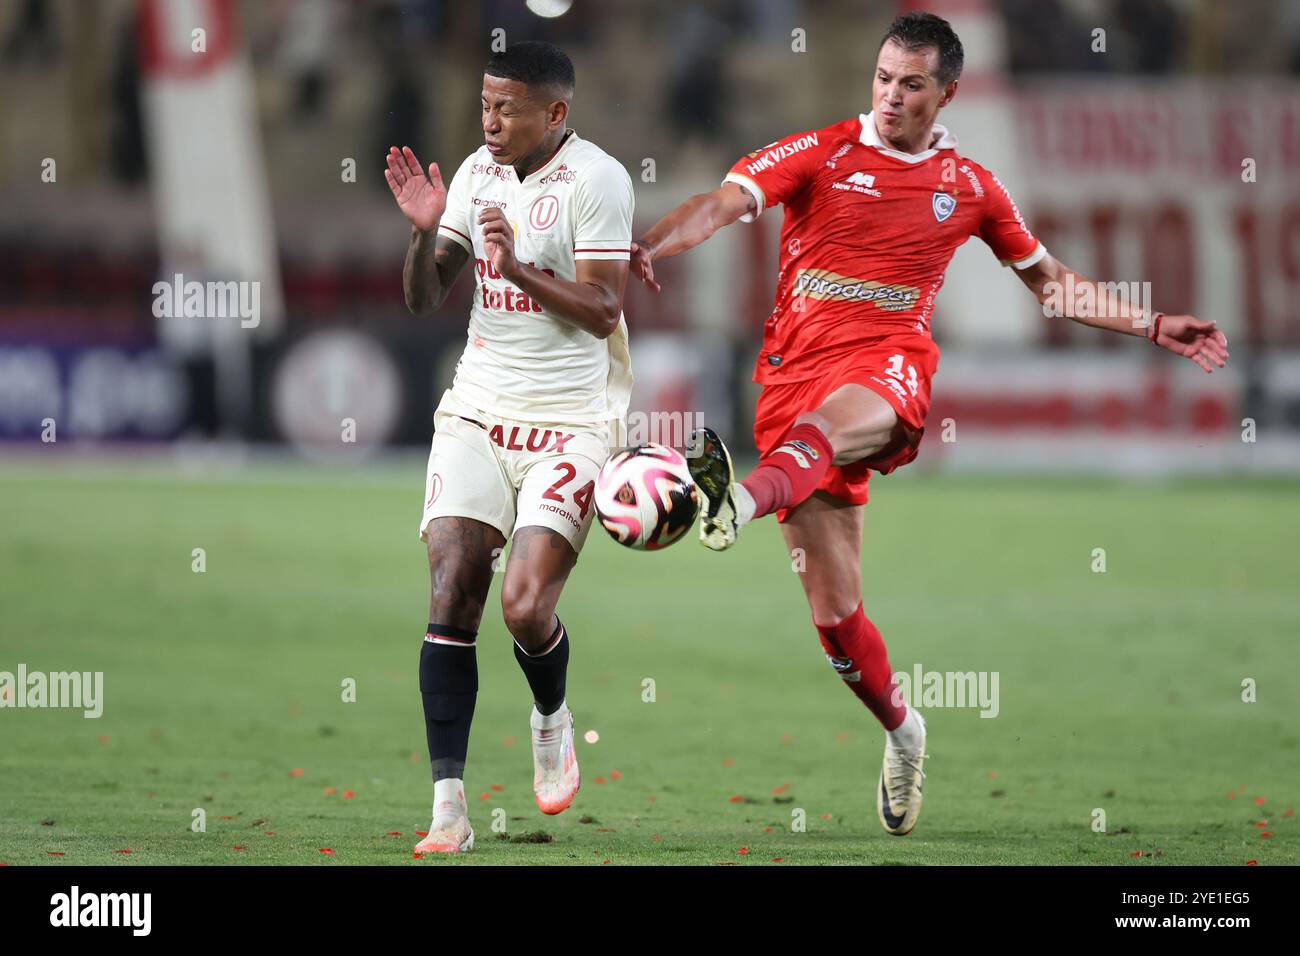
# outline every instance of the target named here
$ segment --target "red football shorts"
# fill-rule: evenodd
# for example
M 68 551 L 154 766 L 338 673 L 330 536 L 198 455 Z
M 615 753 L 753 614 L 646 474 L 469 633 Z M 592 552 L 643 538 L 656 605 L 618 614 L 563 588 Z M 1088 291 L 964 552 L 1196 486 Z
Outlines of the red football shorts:
M 859 384 L 874 391 L 891 404 L 900 420 L 912 432 L 873 456 L 843 465 L 832 465 L 817 488 L 851 504 L 866 504 L 869 472 L 873 470 L 886 474 L 912 461 L 917 455 L 931 401 L 931 380 L 937 368 L 940 350 L 929 336 L 901 335 L 882 338 L 871 347 L 851 352 L 828 363 L 815 378 L 763 387 L 755 410 L 754 439 L 761 456 L 773 450 L 800 414 L 818 408 L 830 394 L 845 384 Z M 777 511 L 778 521 L 785 521 L 787 509 Z

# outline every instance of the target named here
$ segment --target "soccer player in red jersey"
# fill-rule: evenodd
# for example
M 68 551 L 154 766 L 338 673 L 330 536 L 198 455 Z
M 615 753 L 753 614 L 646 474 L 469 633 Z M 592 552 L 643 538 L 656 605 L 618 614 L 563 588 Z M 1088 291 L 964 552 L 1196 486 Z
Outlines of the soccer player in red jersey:
M 975 234 L 1044 303 L 1072 284 L 1076 297 L 1061 310 L 1071 319 L 1098 328 L 1142 337 L 1211 371 L 1228 360 L 1227 341 L 1213 321 L 1147 311 L 1074 272 L 1051 256 L 1028 228 L 1003 184 L 988 170 L 957 152 L 957 139 L 935 120 L 957 92 L 963 57 L 961 43 L 947 22 L 926 12 L 897 17 L 880 43 L 872 90 L 872 112 L 780 140 L 737 161 L 718 190 L 692 197 L 664 217 L 633 245 L 632 273 L 656 290 L 652 261 L 689 250 L 735 220 L 749 222 L 777 203 L 785 206 L 775 306 L 767 320 L 754 378 L 762 386 L 753 429 L 761 460 L 750 476 L 736 482 L 729 454 L 718 436 L 707 427 L 692 435 L 691 472 L 708 503 L 701 511 L 701 540 L 714 551 L 731 547 L 741 526 L 775 512 L 789 549 L 802 548 L 807 564 L 801 579 L 823 647 L 837 673 L 885 727 L 887 740 L 877 796 L 878 815 L 886 831 L 900 836 L 912 831 L 920 811 L 926 736 L 925 721 L 898 698 L 882 634 L 863 613 L 860 552 L 869 472 L 889 473 L 914 459 L 922 436 L 939 354 L 929 328 L 935 298 L 955 249 Z

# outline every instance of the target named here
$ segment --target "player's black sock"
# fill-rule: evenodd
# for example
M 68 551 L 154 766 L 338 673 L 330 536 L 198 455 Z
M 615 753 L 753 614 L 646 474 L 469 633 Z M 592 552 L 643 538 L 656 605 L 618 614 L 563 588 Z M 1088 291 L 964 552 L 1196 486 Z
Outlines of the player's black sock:
M 420 686 L 426 723 L 427 740 L 434 781 L 447 778 L 463 779 L 471 724 L 478 690 L 478 676 L 476 658 L 476 632 L 430 622 L 422 646 L 420 662 Z
M 557 626 L 544 648 L 535 655 L 527 654 L 516 641 L 514 647 L 516 657 L 532 690 L 538 712 L 546 717 L 557 711 L 565 699 L 567 666 L 569 657 L 569 643 L 567 633 L 557 616 Z

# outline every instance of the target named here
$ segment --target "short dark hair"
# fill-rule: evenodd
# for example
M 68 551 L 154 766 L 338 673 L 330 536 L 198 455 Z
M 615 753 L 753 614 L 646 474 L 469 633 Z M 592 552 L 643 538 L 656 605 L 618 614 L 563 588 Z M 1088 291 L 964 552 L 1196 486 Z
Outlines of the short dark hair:
M 531 87 L 543 87 L 560 99 L 567 101 L 572 98 L 575 87 L 575 73 L 571 60 L 559 47 L 545 41 L 523 41 L 508 46 L 504 51 L 494 54 L 490 57 L 484 72 L 488 75 L 521 82 Z
M 958 78 L 963 70 L 964 54 L 961 42 L 947 21 L 927 12 L 915 11 L 896 17 L 881 41 L 880 48 L 891 39 L 909 51 L 914 51 L 931 46 L 938 48 L 939 66 L 936 77 L 941 87 Z

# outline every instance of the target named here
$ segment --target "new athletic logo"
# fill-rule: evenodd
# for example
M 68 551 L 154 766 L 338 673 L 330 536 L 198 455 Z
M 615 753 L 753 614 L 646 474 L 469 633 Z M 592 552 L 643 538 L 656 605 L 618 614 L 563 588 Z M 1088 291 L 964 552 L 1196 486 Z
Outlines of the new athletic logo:
M 810 299 L 827 300 L 835 299 L 875 304 L 878 308 L 888 311 L 902 311 L 912 308 L 919 299 L 920 288 L 897 284 L 891 284 L 841 275 L 827 269 L 802 269 L 795 276 L 793 293 Z
M 792 456 L 803 470 L 807 470 L 811 467 L 808 460 L 810 457 L 814 462 L 819 458 L 818 452 L 803 440 L 792 440 L 783 444 L 773 451 L 773 454 L 784 452 Z
M 932 196 L 932 209 L 937 221 L 941 223 L 950 217 L 955 209 L 957 202 L 955 198 L 948 194 L 943 192 L 935 192 Z
M 880 190 L 874 188 L 875 176 L 861 171 L 856 171 L 848 179 L 831 184 L 834 190 L 851 191 L 866 194 L 878 198 L 882 195 Z

